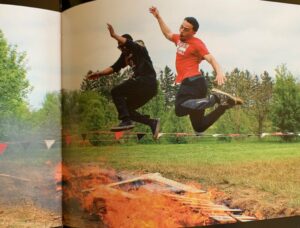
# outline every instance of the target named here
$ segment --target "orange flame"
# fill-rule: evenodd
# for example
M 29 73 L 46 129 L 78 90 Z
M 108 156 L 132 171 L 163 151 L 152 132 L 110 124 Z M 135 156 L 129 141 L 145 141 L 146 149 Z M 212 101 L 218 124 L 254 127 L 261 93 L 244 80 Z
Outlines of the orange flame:
M 75 198 L 79 200 L 83 208 L 90 213 L 98 215 L 103 222 L 109 227 L 175 227 L 200 226 L 217 223 L 209 217 L 210 214 L 219 215 L 224 215 L 224 212 L 210 210 L 198 206 L 200 203 L 210 205 L 211 200 L 220 194 L 215 188 L 207 193 L 200 194 L 194 193 L 186 193 L 182 195 L 171 193 L 150 191 L 142 187 L 131 189 L 124 191 L 119 188 L 111 188 L 106 186 L 107 184 L 119 181 L 115 171 L 102 169 L 96 165 L 90 165 L 85 167 L 63 167 L 63 179 L 73 184 L 67 184 L 64 188 L 64 195 L 65 199 L 71 198 Z M 192 183 L 193 186 L 200 187 L 198 183 Z
M 55 175 L 56 187 L 56 191 L 61 191 L 62 189 L 62 163 L 60 162 L 56 165 L 55 170 Z

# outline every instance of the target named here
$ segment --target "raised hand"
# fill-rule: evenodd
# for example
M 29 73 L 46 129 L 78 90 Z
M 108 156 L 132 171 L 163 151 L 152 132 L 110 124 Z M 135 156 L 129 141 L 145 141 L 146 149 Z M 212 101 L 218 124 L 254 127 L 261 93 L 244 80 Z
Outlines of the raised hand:
M 116 34 L 112 25 L 108 23 L 107 22 L 107 27 L 109 31 L 110 35 L 110 36 L 114 38 L 116 35 Z
M 219 74 L 221 73 L 217 74 L 215 80 L 214 81 L 218 83 L 216 84 L 220 86 L 224 84 L 227 79 L 225 75 L 223 73 Z
M 149 7 L 149 11 L 152 15 L 153 14 L 154 17 L 158 18 L 159 16 L 159 12 L 157 8 L 153 6 L 150 8 Z
M 98 71 L 94 72 L 92 72 L 87 75 L 87 79 L 90 80 L 95 80 L 100 77 L 100 72 Z

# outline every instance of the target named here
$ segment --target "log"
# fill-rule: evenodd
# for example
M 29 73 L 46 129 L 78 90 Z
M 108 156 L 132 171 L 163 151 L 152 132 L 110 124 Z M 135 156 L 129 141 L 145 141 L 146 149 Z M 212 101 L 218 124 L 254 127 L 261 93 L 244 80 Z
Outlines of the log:
M 108 190 L 110 192 L 117 194 L 119 194 L 127 198 L 133 199 L 138 198 L 138 197 L 132 194 L 116 189 L 103 185 L 98 186 L 93 188 L 85 189 L 81 190 L 82 193 L 89 192 L 93 191 L 97 189 L 101 189 Z
M 213 204 L 211 200 L 198 198 L 184 196 L 172 194 L 163 194 L 166 196 L 177 199 L 178 200 L 185 202 L 195 202 L 208 203 Z
M 205 191 L 198 189 L 194 187 L 183 184 L 169 179 L 165 178 L 160 175 L 153 175 L 149 177 L 151 180 L 159 182 L 173 187 L 177 188 L 186 192 L 195 193 L 205 193 Z
M 232 223 L 237 221 L 235 219 L 228 215 L 209 215 L 209 217 L 219 222 L 224 223 Z
M 231 216 L 241 222 L 245 222 L 257 220 L 257 218 L 251 216 L 239 215 L 231 215 Z
M 141 176 L 118 182 L 107 185 L 109 187 L 111 187 L 124 184 L 133 182 L 137 181 L 148 180 L 154 181 L 165 184 L 170 186 L 187 192 L 194 193 L 204 193 L 205 191 L 198 189 L 194 187 L 183 184 L 166 178 L 162 177 L 160 173 L 152 173 L 148 174 L 142 175 Z
M 219 211 L 224 212 L 242 212 L 242 210 L 238 209 L 231 209 L 226 207 L 210 206 L 199 206 L 189 205 L 189 207 L 194 208 L 200 209 L 206 211 L 217 211 L 221 212 Z

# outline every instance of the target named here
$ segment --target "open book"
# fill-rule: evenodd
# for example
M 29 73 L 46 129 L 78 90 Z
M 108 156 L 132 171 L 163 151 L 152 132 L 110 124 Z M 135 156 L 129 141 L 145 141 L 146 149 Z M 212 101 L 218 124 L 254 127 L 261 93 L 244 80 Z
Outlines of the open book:
M 299 37 L 300 6 L 296 5 L 254 0 L 192 0 L 180 1 L 96 0 L 59 12 L 10 4 L 0 4 L 0 227 L 187 227 L 226 224 L 226 226 L 252 227 L 294 227 L 300 225 L 300 136 L 300 96 Z

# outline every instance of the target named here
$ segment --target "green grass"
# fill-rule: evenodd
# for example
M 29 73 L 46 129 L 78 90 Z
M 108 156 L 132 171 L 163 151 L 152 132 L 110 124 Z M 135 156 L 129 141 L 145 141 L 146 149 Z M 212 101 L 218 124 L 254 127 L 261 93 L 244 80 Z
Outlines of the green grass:
M 247 142 L 243 141 L 223 142 L 216 142 L 210 141 L 193 144 L 163 144 L 129 145 L 121 145 L 94 147 L 68 148 L 63 150 L 64 160 L 69 163 L 81 164 L 87 162 L 94 162 L 101 161 L 101 165 L 105 160 L 105 166 L 113 168 L 117 170 L 131 170 L 147 172 L 159 172 L 169 178 L 182 181 L 192 180 L 197 181 L 207 186 L 220 186 L 226 184 L 226 186 L 235 186 L 238 188 L 253 188 L 259 191 L 264 192 L 287 199 L 291 206 L 300 207 L 300 143 L 260 142 Z

